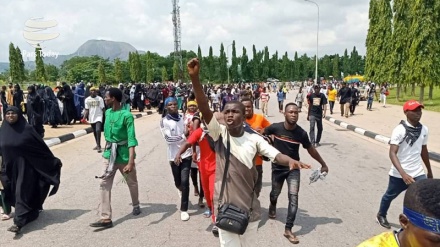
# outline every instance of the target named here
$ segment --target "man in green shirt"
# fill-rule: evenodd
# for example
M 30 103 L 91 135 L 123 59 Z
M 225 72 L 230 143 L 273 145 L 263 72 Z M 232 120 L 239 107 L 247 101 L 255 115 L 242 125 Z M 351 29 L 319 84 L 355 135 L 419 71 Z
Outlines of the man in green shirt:
M 115 174 L 118 169 L 123 175 L 129 189 L 132 200 L 133 210 L 133 215 L 138 215 L 141 213 L 139 204 L 138 193 L 138 185 L 135 164 L 135 148 L 138 144 L 135 134 L 134 118 L 130 112 L 122 109 L 121 102 L 123 96 L 122 91 L 116 88 L 111 88 L 106 92 L 104 100 L 109 109 L 105 112 L 106 120 L 104 126 L 104 136 L 107 143 L 103 154 L 104 162 L 104 176 L 96 177 L 101 179 L 100 189 L 101 195 L 100 211 L 101 219 L 96 222 L 90 224 L 91 227 L 101 227 L 108 228 L 113 226 L 112 220 L 111 197 L 111 191 Z

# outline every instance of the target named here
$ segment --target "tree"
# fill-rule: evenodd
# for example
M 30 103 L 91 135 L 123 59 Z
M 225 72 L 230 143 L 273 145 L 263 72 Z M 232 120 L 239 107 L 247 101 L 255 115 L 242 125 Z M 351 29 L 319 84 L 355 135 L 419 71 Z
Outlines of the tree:
M 344 76 L 348 76 L 349 75 L 351 70 L 350 65 L 350 63 L 347 49 L 345 49 L 344 54 L 344 56 L 342 58 L 342 71 L 344 74 Z
M 267 80 L 269 77 L 270 64 L 269 51 L 268 47 L 266 46 L 264 50 L 264 54 L 263 67 L 261 78 L 264 80 Z
M 288 57 L 288 53 L 286 51 L 284 55 L 283 54 L 281 69 L 281 80 L 284 81 L 288 81 L 289 79 L 291 66 L 290 68 L 290 61 Z
M 14 43 L 10 43 L 9 48 L 9 73 L 11 80 L 11 82 L 14 82 L 18 80 L 18 70 L 17 66 L 18 62 L 17 61 L 16 50 L 13 44 Z
M 249 59 L 248 57 L 246 48 L 243 45 L 242 55 L 240 60 L 241 70 L 242 79 L 245 81 L 249 81 L 251 80 L 249 68 L 248 61 L 249 63 Z
M 205 66 L 203 62 L 204 62 L 203 59 L 202 52 L 199 44 L 198 46 L 197 57 L 201 66 L 199 67 L 201 68 L 200 71 L 200 80 L 203 82 L 205 78 L 206 70 L 205 68 L 204 70 L 204 66 Z
M 238 71 L 238 62 L 236 50 L 235 41 L 235 39 L 232 44 L 232 62 L 230 70 L 231 72 L 232 81 L 236 82 L 237 81 L 239 80 Z
M 179 67 L 178 62 L 179 61 L 175 60 L 173 66 L 173 80 L 174 82 L 178 82 L 179 78 L 179 69 L 180 71 Z
M 154 78 L 154 68 L 152 56 L 150 52 L 150 51 L 147 52 L 146 63 L 146 83 L 153 82 Z
M 40 46 L 37 46 L 36 50 L 35 48 L 36 60 L 35 58 L 36 67 L 36 77 L 37 81 L 46 82 L 47 77 L 46 75 L 43 58 L 42 59 L 42 54 L 41 50 L 42 50 Z
M 168 81 L 168 77 L 167 70 L 165 66 L 163 66 L 162 69 L 162 82 L 164 82 Z
M 292 73 L 292 79 L 298 81 L 303 80 L 306 78 L 301 78 L 300 75 L 301 60 L 299 59 L 298 54 L 299 53 L 295 52 L 294 59 L 294 61 Z
M 226 82 L 228 77 L 228 76 L 227 57 L 225 52 L 223 43 L 221 43 L 220 52 L 219 63 L 220 67 L 219 68 L 220 82 Z
M 252 77 L 253 81 L 257 81 L 260 80 L 260 76 L 259 72 L 260 62 L 256 49 L 255 45 L 253 45 L 253 51 L 252 68 Z
M 47 64 L 46 66 L 45 64 L 45 69 L 48 81 L 53 82 L 57 81 L 59 78 L 59 70 L 56 66 L 51 64 Z
M 332 64 L 333 62 L 332 73 L 333 77 L 336 79 L 340 78 L 339 57 L 339 56 L 340 55 L 336 54 L 333 59 Z
M 141 73 L 142 67 L 139 54 L 136 50 L 136 52 L 129 53 L 130 72 L 131 81 L 138 82 L 141 80 Z
M 434 12 L 437 10 L 434 0 L 419 0 L 417 1 L 412 1 L 412 6 L 410 9 L 410 14 L 413 18 L 409 29 L 407 37 L 411 42 L 407 60 L 408 66 L 411 70 L 409 72 L 409 78 L 414 82 L 419 84 L 420 90 L 419 101 L 424 102 L 424 90 L 426 86 L 435 85 L 440 78 L 440 69 L 438 65 L 440 64 L 440 59 L 438 55 L 440 53 L 438 12 Z
M 123 70 L 121 60 L 118 58 L 116 58 L 114 62 L 115 78 L 118 83 L 121 83 L 123 80 Z
M 215 78 L 215 72 L 213 50 L 212 46 L 210 46 L 209 51 L 209 55 L 207 59 L 208 64 L 207 65 L 208 71 L 208 75 L 209 81 L 213 81 Z
M 106 81 L 106 75 L 104 66 L 102 62 L 102 61 L 99 62 L 98 71 L 98 82 L 102 84 L 106 83 L 107 79 Z
M 392 42 L 390 42 L 392 37 L 392 29 L 391 24 L 393 15 L 390 3 L 390 0 L 370 0 L 369 18 L 370 20 L 366 43 L 367 52 L 366 55 L 365 74 L 368 79 L 377 82 L 384 82 L 390 79 L 391 77 L 390 69 L 392 60 L 391 61 Z
M 15 66 L 17 71 L 16 72 L 17 80 L 20 82 L 22 82 L 26 80 L 25 65 L 23 59 L 23 57 L 21 51 L 17 45 L 15 54 L 16 56 L 16 64 Z

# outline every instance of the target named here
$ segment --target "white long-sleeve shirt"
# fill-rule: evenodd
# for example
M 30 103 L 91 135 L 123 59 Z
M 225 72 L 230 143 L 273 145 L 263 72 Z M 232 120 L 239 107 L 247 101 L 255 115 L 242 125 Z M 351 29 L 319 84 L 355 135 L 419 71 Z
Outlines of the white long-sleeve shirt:
M 179 121 L 175 121 L 166 117 L 161 119 L 160 124 L 161 131 L 164 138 L 168 145 L 168 161 L 174 161 L 176 155 L 180 149 L 182 145 L 184 145 L 186 141 L 186 138 L 184 133 L 185 129 L 184 119 L 181 117 Z M 181 156 L 182 159 L 192 156 L 192 148 L 188 148 Z

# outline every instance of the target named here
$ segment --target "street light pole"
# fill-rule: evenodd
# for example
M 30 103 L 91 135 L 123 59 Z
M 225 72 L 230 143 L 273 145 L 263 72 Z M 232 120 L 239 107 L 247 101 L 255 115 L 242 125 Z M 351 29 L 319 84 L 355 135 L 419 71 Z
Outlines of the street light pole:
M 316 58 L 315 71 L 316 85 L 318 82 L 318 61 L 319 43 L 319 28 L 320 10 L 319 5 L 315 2 L 311 0 L 304 0 L 304 1 L 312 3 L 316 5 L 317 7 L 318 12 L 317 29 L 317 33 L 316 50 Z
M 231 44 L 227 46 L 227 76 L 228 86 L 230 82 L 229 67 L 229 47 L 233 45 L 234 44 Z

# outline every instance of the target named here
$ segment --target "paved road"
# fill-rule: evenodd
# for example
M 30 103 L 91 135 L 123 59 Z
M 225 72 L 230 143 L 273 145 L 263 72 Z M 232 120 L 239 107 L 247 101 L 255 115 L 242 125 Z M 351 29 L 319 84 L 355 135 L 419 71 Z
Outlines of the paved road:
M 137 137 L 140 145 L 137 149 L 137 164 L 142 214 L 137 217 L 131 216 L 130 196 L 125 184 L 119 183 L 121 176 L 117 175 L 113 189 L 114 228 L 95 233 L 87 224 L 98 219 L 97 210 L 98 205 L 99 181 L 93 177 L 101 173 L 101 157 L 92 149 L 94 143 L 92 134 L 62 144 L 52 148 L 55 154 L 63 160 L 62 184 L 57 195 L 47 199 L 44 211 L 38 220 L 23 228 L 23 234 L 16 237 L 6 230 L 12 221 L 0 222 L 0 246 L 158 246 L 181 247 L 218 246 L 218 241 L 209 231 L 209 221 L 202 216 L 203 211 L 196 206 L 197 198 L 191 195 L 190 220 L 182 223 L 176 205 L 180 202 L 166 158 L 166 147 L 159 130 L 159 118 L 157 114 L 136 120 Z M 382 231 L 374 219 L 381 196 L 386 187 L 390 163 L 388 158 L 386 145 L 378 143 L 331 124 L 324 122 L 324 136 L 319 151 L 330 167 L 330 173 L 326 180 L 309 185 L 308 178 L 310 171 L 303 171 L 300 195 L 299 210 L 294 231 L 299 235 L 302 246 L 328 247 L 355 246 L 361 241 Z M 287 205 L 286 186 L 279 199 L 278 220 L 268 220 L 267 215 L 270 187 L 270 162 L 264 165 L 264 186 L 261 199 L 264 214 L 259 231 L 259 246 L 292 246 L 282 235 Z M 391 206 L 389 220 L 396 225 L 403 199 L 401 195 Z M 271 112 L 269 119 L 272 123 L 284 121 L 282 115 L 278 113 L 275 102 L 271 100 L 270 105 Z M 317 169 L 317 163 L 312 161 L 304 149 L 300 153 L 303 161 L 310 162 Z M 301 114 L 299 124 L 307 129 L 308 123 Z M 434 176 L 440 177 L 440 169 L 434 167 Z M 293 99 L 294 95 L 289 93 L 289 98 Z

